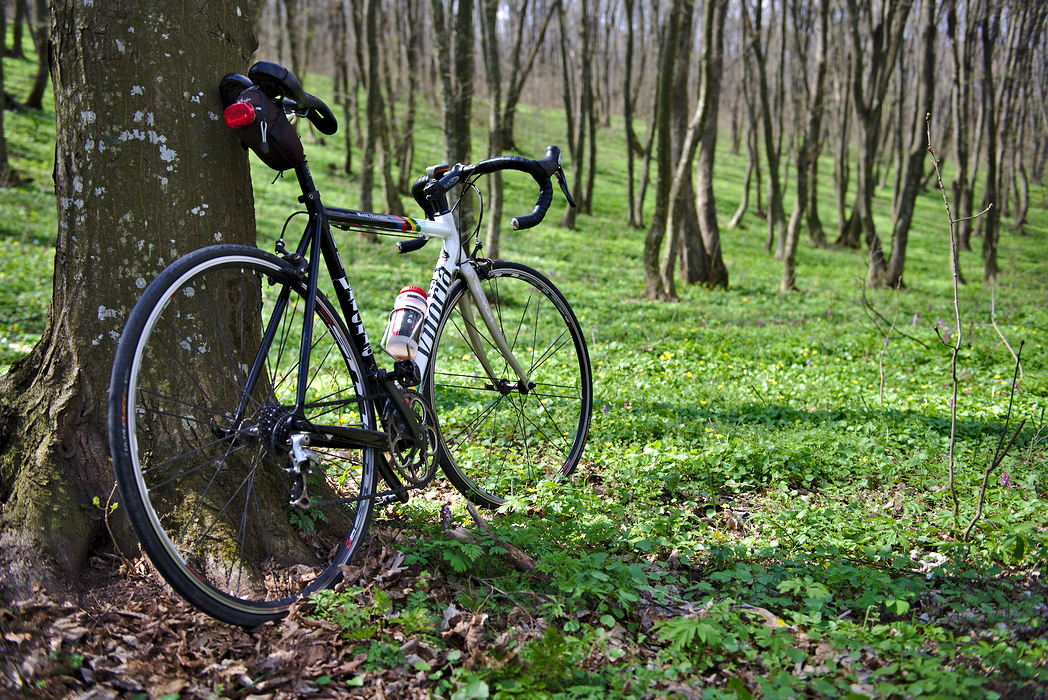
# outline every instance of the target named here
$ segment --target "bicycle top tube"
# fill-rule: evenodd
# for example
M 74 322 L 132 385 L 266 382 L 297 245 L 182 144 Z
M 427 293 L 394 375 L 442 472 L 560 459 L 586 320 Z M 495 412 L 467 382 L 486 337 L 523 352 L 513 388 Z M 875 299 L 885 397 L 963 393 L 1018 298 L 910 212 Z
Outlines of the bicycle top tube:
M 393 215 L 324 206 L 330 226 L 347 229 L 356 227 L 396 233 L 422 235 L 428 238 L 433 237 L 445 237 L 450 227 L 444 222 Z

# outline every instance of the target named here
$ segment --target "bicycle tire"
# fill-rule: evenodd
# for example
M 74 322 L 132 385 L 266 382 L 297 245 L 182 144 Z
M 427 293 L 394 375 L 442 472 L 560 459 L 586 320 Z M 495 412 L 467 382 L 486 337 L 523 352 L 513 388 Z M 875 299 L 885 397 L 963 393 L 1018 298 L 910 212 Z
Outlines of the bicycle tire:
M 465 314 L 459 303 L 462 298 L 472 299 L 466 283 L 460 278 L 450 288 L 446 305 L 435 332 L 432 358 L 427 368 L 423 391 L 434 407 L 441 434 L 439 458 L 443 471 L 456 489 L 477 505 L 496 508 L 511 498 L 530 496 L 542 479 L 564 479 L 578 467 L 588 435 L 592 409 L 592 372 L 583 332 L 566 299 L 546 277 L 528 266 L 501 260 L 479 270 L 484 290 L 494 316 L 513 353 L 536 386 L 527 392 L 498 390 L 481 363 L 475 342 L 482 348 L 499 380 L 515 385 L 518 378 L 497 349 L 471 301 Z M 479 341 L 469 337 L 473 328 Z
M 151 563 L 176 592 L 205 613 L 231 624 L 250 627 L 284 616 L 294 600 L 335 584 L 341 577 L 338 566 L 349 562 L 364 541 L 371 517 L 376 481 L 375 449 L 349 451 L 312 447 L 321 460 L 305 482 L 314 501 L 343 500 L 338 504 L 302 509 L 290 504 L 301 492 L 302 478 L 288 471 L 287 418 L 294 404 L 307 288 L 291 267 L 275 256 L 247 246 L 223 245 L 197 250 L 169 266 L 147 288 L 132 311 L 117 350 L 110 387 L 109 426 L 114 469 L 123 506 Z M 327 298 L 316 294 L 305 418 L 319 422 L 375 429 L 370 382 L 342 320 Z M 260 376 L 248 398 L 243 420 L 232 424 L 245 389 L 246 375 L 261 346 L 264 330 L 282 296 L 287 296 Z

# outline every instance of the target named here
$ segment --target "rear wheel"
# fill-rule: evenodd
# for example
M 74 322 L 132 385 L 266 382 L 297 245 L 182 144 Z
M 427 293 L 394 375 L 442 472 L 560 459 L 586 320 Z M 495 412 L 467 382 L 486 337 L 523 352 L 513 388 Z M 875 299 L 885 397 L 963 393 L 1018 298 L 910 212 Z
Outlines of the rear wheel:
M 295 599 L 333 584 L 340 577 L 338 566 L 347 563 L 363 542 L 371 516 L 375 483 L 375 449 L 331 449 L 306 445 L 290 426 L 292 414 L 318 425 L 338 425 L 374 429 L 377 421 L 367 395 L 370 389 L 357 352 L 335 309 L 318 294 L 312 320 L 304 317 L 307 288 L 279 258 L 250 247 L 218 246 L 194 252 L 165 269 L 149 287 L 133 310 L 119 344 L 111 382 L 109 417 L 113 462 L 123 504 L 151 562 L 177 592 L 206 613 L 231 623 L 250 627 L 283 616 Z M 313 328 L 305 404 L 295 412 L 301 333 L 308 322 Z M 293 468 L 289 455 L 293 441 L 298 447 L 300 469 Z M 251 379 L 251 369 L 264 344 L 257 379 Z
M 581 460 L 590 425 L 592 405 L 592 374 L 583 332 L 564 296 L 542 274 L 521 264 L 497 261 L 481 274 L 483 290 L 500 330 L 533 385 L 525 388 L 497 348 L 462 279 L 453 284 L 436 332 L 433 354 L 427 367 L 423 390 L 436 411 L 441 435 L 440 465 L 454 486 L 474 503 L 495 508 L 511 498 L 529 496 L 540 480 L 569 476 Z

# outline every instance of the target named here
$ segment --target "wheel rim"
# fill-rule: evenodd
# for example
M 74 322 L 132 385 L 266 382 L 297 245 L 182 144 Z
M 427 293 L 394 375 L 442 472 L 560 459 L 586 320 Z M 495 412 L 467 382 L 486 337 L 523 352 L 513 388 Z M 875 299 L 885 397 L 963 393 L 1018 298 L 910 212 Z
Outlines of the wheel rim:
M 517 376 L 498 353 L 488 331 L 474 310 L 472 324 L 457 305 L 440 328 L 429 381 L 442 435 L 442 466 L 455 485 L 473 500 L 494 507 L 511 498 L 530 496 L 541 479 L 565 477 L 575 468 L 583 450 L 589 426 L 592 398 L 589 362 L 581 332 L 566 302 L 540 277 L 525 270 L 496 268 L 483 286 L 504 337 L 535 386 L 522 392 Z M 475 349 L 481 345 L 499 382 L 492 382 Z M 471 325 L 479 339 L 479 344 L 471 338 Z M 459 300 L 456 294 L 449 304 Z
M 304 300 L 301 287 L 291 290 L 261 377 L 241 417 L 234 417 L 263 326 L 283 286 L 268 284 L 279 276 L 277 264 L 248 257 L 201 262 L 168 285 L 146 320 L 131 365 L 128 397 L 133 397 L 126 423 L 133 489 L 141 496 L 145 523 L 137 523 L 143 541 L 162 574 L 183 594 L 215 616 L 281 612 L 297 597 L 328 584 L 359 544 L 370 517 L 370 500 L 306 510 L 289 505 L 301 491 L 301 479 L 287 472 L 286 456 L 275 449 L 286 437 L 298 367 L 298 336 L 303 324 Z M 320 302 L 315 317 L 305 418 L 318 422 L 374 427 L 374 418 L 366 404 L 350 400 L 363 391 L 342 330 L 326 302 Z M 352 499 L 371 494 L 374 483 L 372 457 L 368 452 L 317 451 L 321 463 L 305 483 L 320 500 Z

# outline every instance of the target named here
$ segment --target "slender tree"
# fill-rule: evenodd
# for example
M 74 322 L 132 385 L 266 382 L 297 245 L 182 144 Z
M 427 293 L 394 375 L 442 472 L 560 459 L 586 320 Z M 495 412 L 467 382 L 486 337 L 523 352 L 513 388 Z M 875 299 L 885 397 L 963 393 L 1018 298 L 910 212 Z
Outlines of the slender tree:
M 815 74 L 813 84 L 809 86 L 806 75 L 804 81 L 805 91 L 808 95 L 807 102 L 807 118 L 803 138 L 796 155 L 796 200 L 786 233 L 783 258 L 783 273 L 780 284 L 780 291 L 784 292 L 796 289 L 796 254 L 800 233 L 801 221 L 808 206 L 810 163 L 815 156 L 823 111 L 825 76 L 827 66 L 826 49 L 828 29 L 829 0 L 819 0 L 817 12 L 818 19 L 814 65 Z M 796 21 L 797 4 L 795 0 L 793 7 L 795 15 L 795 28 L 798 46 L 801 42 Z
M 6 104 L 6 97 L 3 90 L 4 83 L 3 58 L 6 53 L 6 4 L 4 0 L 0 0 L 0 187 L 7 187 L 11 178 L 11 171 L 9 163 L 4 125 L 4 115 Z
M 879 8 L 864 7 L 861 11 L 856 0 L 847 0 L 848 31 L 851 37 L 851 70 L 850 87 L 859 133 L 858 190 L 855 209 L 869 250 L 869 280 L 872 285 L 881 286 L 887 279 L 887 265 L 880 239 L 877 233 L 872 211 L 875 182 L 874 167 L 878 152 L 885 101 L 896 59 L 904 38 L 904 30 L 912 5 L 910 0 L 883 0 Z M 864 33 L 860 28 L 860 16 L 866 20 Z
M 558 11 L 559 0 L 555 0 L 540 14 L 543 18 L 536 35 L 528 36 L 525 31 L 528 25 L 529 11 L 532 6 L 529 0 L 524 0 L 516 14 L 517 20 L 517 30 L 513 47 L 509 53 L 511 60 L 511 68 L 501 120 L 503 133 L 501 139 L 504 149 L 517 150 L 514 134 L 516 111 L 524 86 L 534 67 L 536 59 L 544 45 L 546 34 L 554 13 Z M 527 35 L 529 46 L 526 57 L 521 60 L 525 53 L 525 39 Z
M 481 18 L 485 74 L 488 88 L 489 104 L 488 156 L 501 155 L 503 132 L 501 121 L 502 113 L 500 104 L 502 83 L 498 37 L 498 0 L 481 0 Z M 485 251 L 488 256 L 495 259 L 499 258 L 499 237 L 502 215 L 502 179 L 500 171 L 488 176 L 488 224 L 485 242 Z
M 666 19 L 666 27 L 658 75 L 657 117 L 652 129 L 656 129 L 658 149 L 655 211 L 645 240 L 644 257 L 645 292 L 648 299 L 653 300 L 665 297 L 666 293 L 659 267 L 659 255 L 665 235 L 673 174 L 671 120 L 672 94 L 682 0 L 673 0 Z
M 985 131 L 987 142 L 987 170 L 984 191 L 984 200 L 990 208 L 980 220 L 984 223 L 982 252 L 984 263 L 984 279 L 991 282 L 996 280 L 999 270 L 997 262 L 997 252 L 999 241 L 1000 206 L 996 203 L 998 192 L 997 159 L 997 111 L 995 105 L 995 81 L 993 61 L 994 49 L 999 30 L 1000 8 L 991 0 L 987 0 L 980 21 L 980 33 L 983 57 L 983 85 L 982 94 Z
M 714 170 L 718 132 L 718 120 L 724 59 L 724 33 L 728 10 L 728 0 L 707 0 L 713 11 L 706 11 L 706 17 L 713 27 L 705 33 L 712 41 L 711 52 L 704 57 L 703 74 L 703 88 L 705 95 L 706 108 L 711 116 L 707 117 L 701 137 L 701 143 L 697 161 L 696 186 L 696 205 L 704 252 L 708 259 L 704 278 L 686 277 L 684 281 L 692 283 L 700 282 L 710 287 L 727 287 L 729 280 L 728 270 L 723 259 L 715 199 L 713 190 Z
M 935 50 L 937 9 L 935 0 L 922 0 L 920 20 L 920 64 L 916 111 L 912 124 L 912 132 L 900 187 L 896 219 L 893 233 L 891 255 L 886 285 L 892 288 L 902 288 L 909 229 L 911 227 L 916 200 L 924 174 L 925 160 L 929 145 L 927 141 L 927 118 L 934 106 L 936 57 Z
M 43 109 L 43 99 L 49 80 L 49 40 L 50 20 L 47 0 L 34 0 L 34 15 L 31 32 L 37 56 L 37 69 L 32 86 L 25 99 L 25 106 L 32 109 Z
M 768 164 L 769 186 L 769 213 L 767 235 L 765 247 L 766 252 L 771 253 L 775 246 L 775 240 L 783 240 L 786 224 L 780 177 L 780 153 L 774 134 L 775 125 L 767 76 L 766 50 L 770 45 L 766 40 L 763 25 L 763 0 L 757 0 L 752 19 L 744 1 L 743 18 L 750 28 L 749 32 L 753 38 L 751 47 L 758 74 L 757 90 L 759 95 L 766 158 Z
M 958 0 L 949 0 L 947 8 L 947 31 L 950 39 L 952 66 L 952 102 L 955 156 L 957 161 L 951 186 L 952 199 L 957 209 L 957 231 L 959 248 L 970 251 L 970 238 L 972 229 L 973 189 L 971 181 L 969 132 L 971 119 L 971 86 L 972 62 L 977 26 L 971 21 L 970 6 L 965 16 L 960 21 L 957 12 Z

